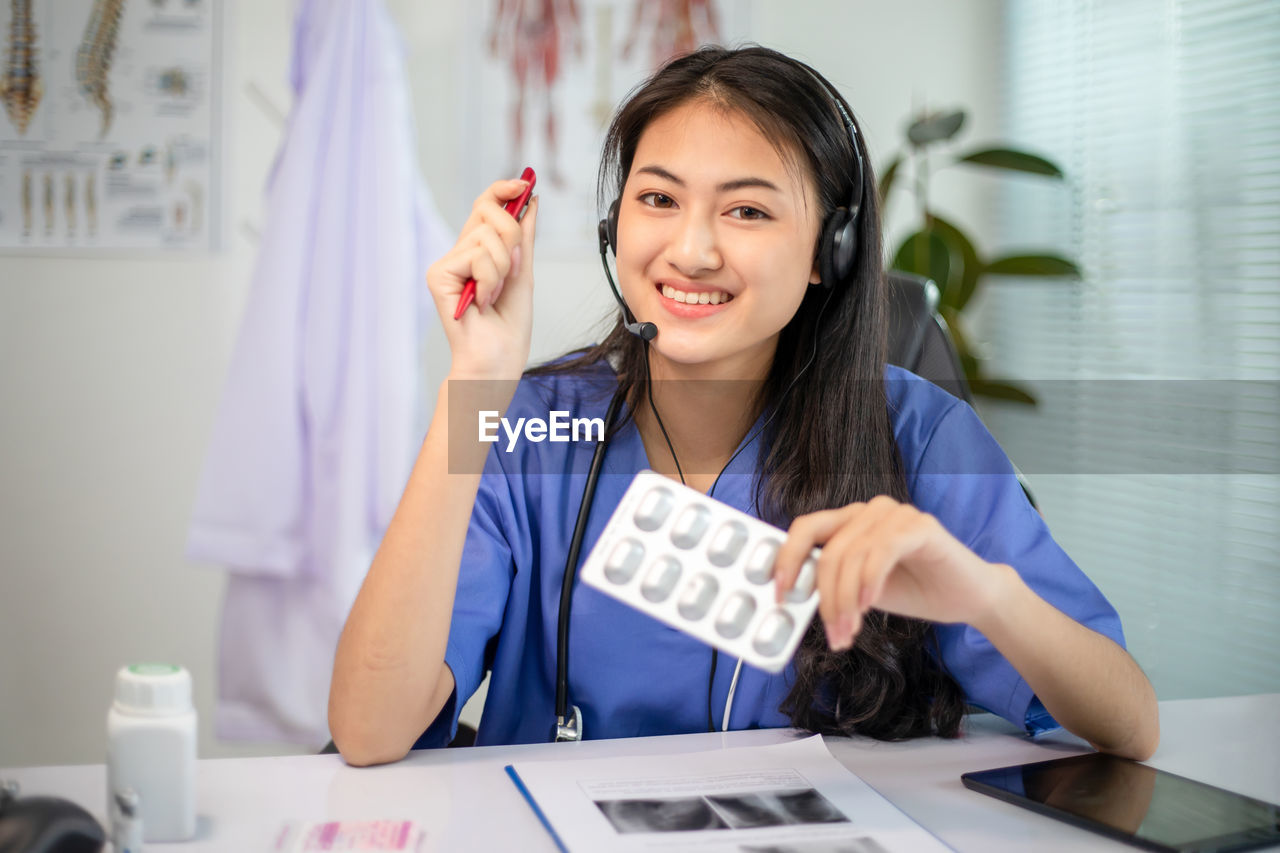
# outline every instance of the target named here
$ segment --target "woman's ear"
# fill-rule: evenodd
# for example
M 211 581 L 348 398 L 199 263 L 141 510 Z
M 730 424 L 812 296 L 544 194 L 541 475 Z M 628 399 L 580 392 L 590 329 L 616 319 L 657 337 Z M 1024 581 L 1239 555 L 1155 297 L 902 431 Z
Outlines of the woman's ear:
M 815 259 L 815 262 L 811 270 L 811 274 L 809 280 L 809 284 L 814 285 L 818 285 L 822 283 L 818 264 Z

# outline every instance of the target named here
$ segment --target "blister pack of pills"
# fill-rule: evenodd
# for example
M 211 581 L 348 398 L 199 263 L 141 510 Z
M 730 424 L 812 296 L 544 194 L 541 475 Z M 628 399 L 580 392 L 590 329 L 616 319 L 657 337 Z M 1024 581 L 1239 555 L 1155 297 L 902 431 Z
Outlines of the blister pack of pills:
M 815 612 L 819 600 L 815 590 L 817 548 L 804 563 L 794 587 L 778 605 L 772 571 L 778 549 L 786 539 L 786 532 L 648 469 L 637 474 L 579 572 L 584 582 L 751 665 L 770 672 L 780 672 L 790 660 Z

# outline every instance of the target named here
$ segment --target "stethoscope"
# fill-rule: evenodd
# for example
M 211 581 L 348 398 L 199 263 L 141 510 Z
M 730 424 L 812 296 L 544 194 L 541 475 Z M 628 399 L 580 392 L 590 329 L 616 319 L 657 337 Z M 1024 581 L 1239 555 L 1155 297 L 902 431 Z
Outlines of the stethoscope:
M 612 430 L 625 396 L 620 389 L 614 393 L 606 413 L 604 433 L 594 451 L 571 539 L 562 579 L 557 630 L 556 692 L 555 701 L 556 722 L 553 740 L 557 742 L 582 740 L 584 732 L 581 709 L 570 702 L 568 693 L 569 631 L 573 591 L 582 543 Z M 645 348 L 644 360 L 649 404 L 673 458 L 682 483 L 684 476 L 669 437 L 653 402 L 652 383 L 648 374 L 648 344 L 657 334 L 657 326 L 650 322 L 638 322 L 621 296 L 608 265 L 607 254 L 610 245 L 609 220 L 602 220 L 598 227 L 601 258 L 610 288 L 622 311 L 624 328 L 642 341 Z M 738 455 L 754 442 L 780 410 L 780 405 L 751 436 L 747 438 L 727 462 L 708 492 L 708 497 L 713 494 L 721 476 Z M 733 702 L 743 665 L 738 658 L 727 696 L 720 730 L 727 730 Z M 718 652 L 713 647 L 708 699 L 709 730 L 714 731 L 711 703 Z M 815 333 L 813 350 L 808 360 L 779 397 L 784 397 L 807 370 L 816 356 L 817 338 Z M 819 325 L 831 296 L 830 290 L 819 314 Z M 616 223 L 616 202 L 609 214 Z
M 836 283 L 849 278 L 857 252 L 856 228 L 865 188 L 865 170 L 856 126 L 838 95 L 822 78 L 806 66 L 802 66 L 829 95 L 849 135 L 856 162 L 855 189 L 846 207 L 838 209 L 823 225 L 823 280 L 829 279 L 827 295 L 818 313 L 811 355 L 782 392 L 774 411 L 729 459 L 708 492 L 710 497 L 724 472 L 739 454 L 754 442 L 781 409 L 781 402 L 815 361 L 819 330 Z M 570 704 L 568 694 L 568 653 L 569 625 L 573 589 L 582 541 L 612 428 L 623 401 L 620 389 L 611 400 L 605 419 L 605 432 L 594 453 L 571 541 L 562 580 L 557 634 L 556 711 L 555 741 L 579 741 L 583 736 L 581 708 Z M 653 402 L 652 383 L 649 373 L 648 345 L 659 332 L 654 322 L 638 322 L 621 296 L 610 269 L 607 256 L 611 243 L 615 248 L 620 204 L 616 199 L 611 205 L 606 218 L 598 222 L 598 240 L 602 264 L 612 293 L 622 311 L 624 328 L 643 342 L 648 402 L 673 458 L 682 483 L 684 476 L 670 439 Z M 738 659 L 728 693 L 720 730 L 727 730 L 734 697 L 743 663 Z M 708 723 L 710 732 L 715 730 L 711 707 L 718 652 L 713 648 L 708 689 Z
M 572 715 L 567 718 L 568 704 L 568 655 L 569 625 L 573 589 L 581 546 L 613 425 L 623 402 L 623 395 L 620 388 L 613 396 L 605 417 L 605 431 L 594 452 L 571 540 L 562 581 L 557 632 L 556 698 L 556 724 L 554 741 L 580 741 L 583 734 L 581 711 L 577 705 L 572 705 Z

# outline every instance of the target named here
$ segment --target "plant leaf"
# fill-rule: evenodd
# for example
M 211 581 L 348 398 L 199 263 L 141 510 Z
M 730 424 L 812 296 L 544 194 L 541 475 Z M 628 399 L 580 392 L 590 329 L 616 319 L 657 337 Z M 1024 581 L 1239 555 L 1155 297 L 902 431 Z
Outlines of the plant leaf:
M 952 138 L 963 126 L 966 116 L 962 109 L 943 113 L 931 112 L 923 114 L 909 125 L 907 131 L 907 138 L 914 146 L 918 147 Z
M 1081 278 L 1081 273 L 1078 267 L 1071 261 L 1058 255 L 1046 254 L 1008 256 L 994 260 L 987 264 L 985 271 L 990 274 L 1003 275 L 1058 277 L 1068 277 Z
M 963 309 L 976 289 L 983 267 L 972 241 L 956 225 L 941 217 L 932 214 L 929 218 L 929 224 L 932 230 L 939 234 L 951 249 L 952 263 L 949 273 L 950 279 L 942 290 L 944 303 L 951 305 L 958 311 Z
M 897 154 L 882 173 L 879 183 L 878 193 L 882 220 L 884 219 L 887 202 L 902 161 L 902 156 Z
M 971 152 L 956 159 L 955 163 L 969 163 L 1007 170 L 1022 172 L 1057 178 L 1063 178 L 1064 174 L 1059 167 L 1047 159 L 1025 152 L 1007 148 L 989 148 Z
M 952 266 L 951 249 L 939 234 L 924 228 L 907 237 L 900 246 L 891 265 L 892 268 L 922 276 L 933 280 L 944 294 L 948 283 Z
M 974 394 L 1033 406 L 1037 406 L 1037 400 L 1033 395 L 1024 389 L 1014 384 L 985 379 L 977 379 L 970 382 L 970 389 Z

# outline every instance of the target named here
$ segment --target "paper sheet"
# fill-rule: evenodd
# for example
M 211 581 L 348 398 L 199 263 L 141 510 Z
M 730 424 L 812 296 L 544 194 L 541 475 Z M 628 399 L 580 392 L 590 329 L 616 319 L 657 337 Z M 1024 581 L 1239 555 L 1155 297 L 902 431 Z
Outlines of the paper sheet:
M 896 851 L 941 851 L 949 848 L 906 816 L 831 756 L 818 735 L 788 743 L 686 754 L 616 759 L 520 762 L 507 769 L 561 848 L 568 851 L 615 850 L 737 851 L 741 853 L 892 853 Z

